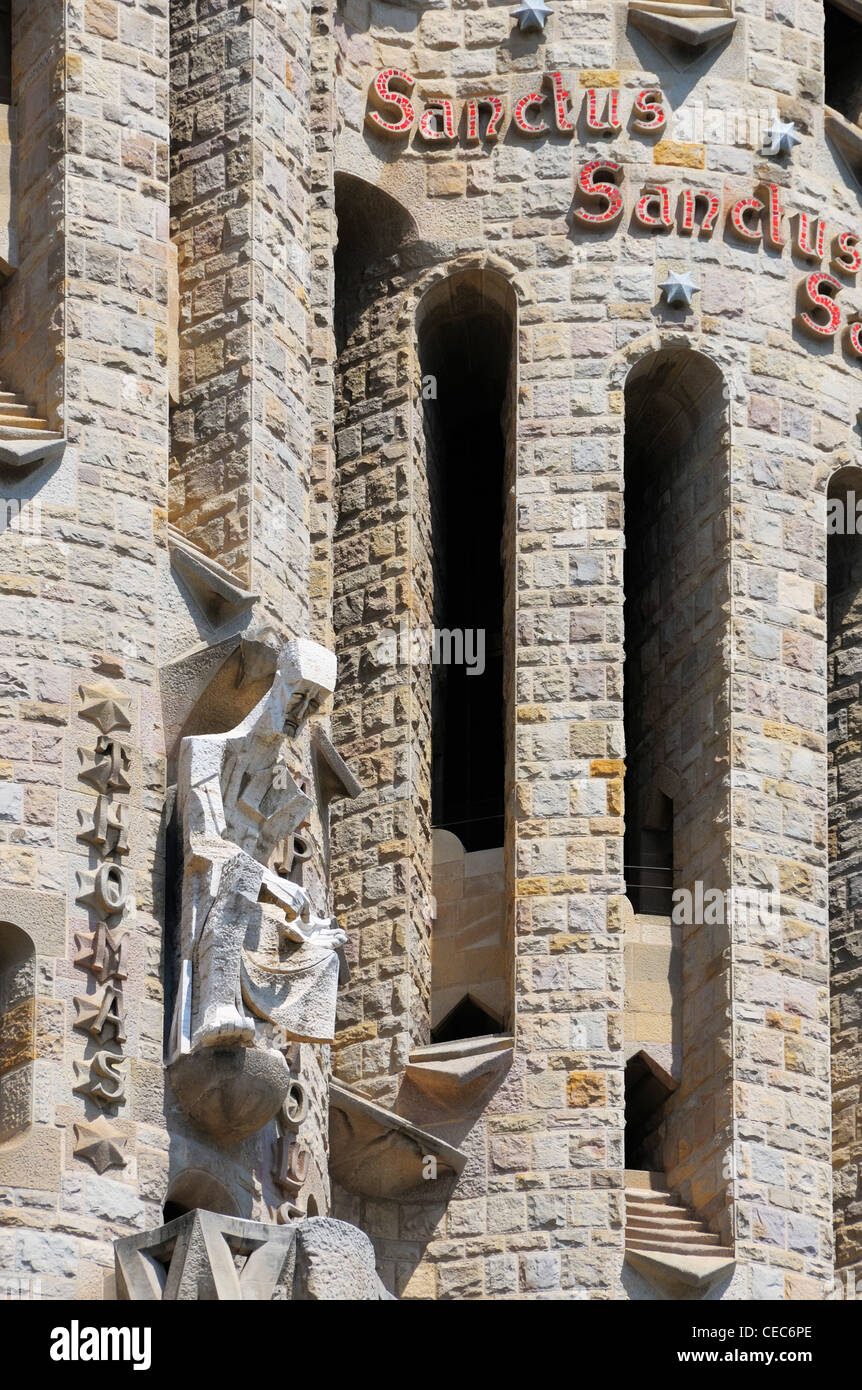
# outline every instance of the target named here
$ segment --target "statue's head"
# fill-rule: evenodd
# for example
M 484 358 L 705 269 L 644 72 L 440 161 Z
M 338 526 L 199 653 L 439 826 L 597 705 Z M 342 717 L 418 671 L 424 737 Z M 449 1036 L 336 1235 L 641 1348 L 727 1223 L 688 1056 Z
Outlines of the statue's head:
M 333 692 L 336 684 L 337 660 L 334 654 L 319 644 L 306 639 L 297 639 L 288 643 L 281 655 L 268 699 L 267 706 L 272 732 L 296 738 L 308 717 L 316 712 Z

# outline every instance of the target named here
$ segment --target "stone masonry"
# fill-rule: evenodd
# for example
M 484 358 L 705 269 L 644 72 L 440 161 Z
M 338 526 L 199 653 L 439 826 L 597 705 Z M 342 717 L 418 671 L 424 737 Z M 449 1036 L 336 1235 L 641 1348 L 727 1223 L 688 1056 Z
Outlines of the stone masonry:
M 668 35 L 669 7 L 554 1 L 545 27 L 524 30 L 496 0 L 12 0 L 10 106 L 0 108 L 0 271 L 0 395 L 14 422 L 0 431 L 0 1279 L 51 1298 L 151 1297 L 137 1250 L 175 1251 L 200 1228 L 225 1231 L 236 1249 L 320 1246 L 307 1286 L 342 1289 L 332 1263 L 349 1247 L 369 1298 L 651 1300 L 668 1292 L 627 1255 L 625 1139 L 633 1076 L 658 1076 L 649 1169 L 729 1253 L 706 1299 L 854 1299 L 861 1267 L 859 950 L 859 535 L 827 535 L 827 499 L 862 491 L 858 87 L 833 65 L 821 0 L 735 0 L 710 38 L 718 7 L 692 5 L 686 42 Z M 233 731 L 267 693 L 286 643 L 309 637 L 338 656 L 338 682 L 285 752 L 285 768 L 312 808 L 270 867 L 345 931 L 333 1043 L 282 1038 L 291 1090 L 237 1143 L 197 1125 L 179 1100 L 167 1044 L 183 967 L 179 945 L 183 848 L 175 790 L 181 738 Z M 472 853 L 433 823 L 432 792 L 440 746 L 430 662 L 411 644 L 387 661 L 380 637 L 432 630 L 444 589 L 439 488 L 449 449 L 478 535 L 493 514 L 502 575 L 502 675 L 486 709 L 502 727 L 505 788 L 500 842 Z M 663 825 L 674 889 L 769 892 L 779 909 L 685 922 L 628 900 L 629 845 L 654 843 Z M 500 387 L 499 497 L 485 507 L 433 382 L 441 342 L 475 393 Z M 493 1031 L 437 1036 L 460 997 L 491 1012 Z M 862 60 L 862 18 L 847 17 L 843 41 Z M 690 303 L 669 287 L 690 273 Z

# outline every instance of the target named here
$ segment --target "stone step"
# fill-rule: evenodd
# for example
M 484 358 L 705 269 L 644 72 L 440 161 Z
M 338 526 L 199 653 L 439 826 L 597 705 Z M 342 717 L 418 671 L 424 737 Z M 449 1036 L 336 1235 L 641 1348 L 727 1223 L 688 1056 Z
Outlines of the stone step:
M 639 1192 L 650 1191 L 665 1193 L 669 1191 L 664 1174 L 646 1170 L 624 1169 L 624 1185 L 625 1189 Z
M 627 1218 L 626 1229 L 635 1232 L 650 1233 L 655 1232 L 672 1234 L 678 1231 L 682 1232 L 691 1231 L 700 1232 L 704 1230 L 702 1224 L 689 1217 L 676 1217 L 666 1220 L 659 1220 L 637 1216 L 633 1218 Z
M 654 1217 L 671 1217 L 684 1216 L 688 1218 L 692 1215 L 688 1208 L 680 1203 L 673 1204 L 669 1203 L 661 1205 L 640 1203 L 627 1198 L 626 1203 L 627 1214 Z
M 670 1204 L 679 1204 L 679 1194 L 665 1190 L 659 1191 L 637 1188 L 626 1187 L 624 1190 L 627 1201 L 639 1202 L 655 1206 Z
M 5 408 L 0 408 L 0 426 L 8 428 L 17 427 L 31 431 L 48 431 L 48 420 L 25 416 L 19 417 L 9 413 Z
M 679 1243 L 672 1239 L 661 1240 L 638 1236 L 626 1236 L 626 1249 L 660 1252 L 671 1254 L 682 1255 L 726 1256 L 732 1259 L 732 1252 L 726 1247 L 716 1244 L 687 1242 Z
M 58 437 L 51 433 L 47 419 L 35 416 L 32 405 L 24 396 L 7 388 L 7 384 L 0 379 L 0 438 L 15 439 L 34 437 L 38 438 L 46 434 L 53 438 Z
M 43 441 L 50 440 L 61 440 L 64 436 L 47 430 L 47 422 L 44 422 L 36 429 L 26 427 L 22 424 L 5 422 L 0 417 L 0 439 L 15 441 L 30 439 Z
M 687 1247 L 691 1244 L 706 1245 L 712 1246 L 720 1244 L 720 1239 L 718 1235 L 704 1230 L 694 1222 L 688 1229 L 667 1229 L 655 1228 L 630 1232 L 633 1238 L 659 1240 Z

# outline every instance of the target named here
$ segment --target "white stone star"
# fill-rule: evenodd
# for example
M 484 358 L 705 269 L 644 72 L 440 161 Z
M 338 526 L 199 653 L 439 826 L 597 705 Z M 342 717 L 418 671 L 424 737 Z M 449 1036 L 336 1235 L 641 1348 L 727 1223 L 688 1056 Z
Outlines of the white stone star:
M 521 31 L 537 30 L 542 31 L 549 15 L 552 13 L 551 9 L 540 0 L 524 0 L 517 9 L 511 12 L 512 18 L 519 20 L 519 27 Z
M 668 305 L 675 305 L 680 304 L 691 308 L 692 293 L 699 291 L 700 287 L 693 283 L 691 273 L 687 272 L 680 274 L 676 272 L 670 271 L 666 280 L 659 285 L 664 292 Z
M 801 143 L 802 137 L 796 133 L 794 121 L 784 122 L 776 118 L 771 124 L 761 152 L 769 156 L 775 156 L 781 153 L 793 154 L 794 145 Z

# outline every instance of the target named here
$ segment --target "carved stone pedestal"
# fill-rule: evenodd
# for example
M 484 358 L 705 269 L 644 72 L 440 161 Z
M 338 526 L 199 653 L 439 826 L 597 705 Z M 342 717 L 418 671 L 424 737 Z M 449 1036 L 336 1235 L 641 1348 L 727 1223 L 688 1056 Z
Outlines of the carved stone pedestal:
M 118 1297 L 133 1301 L 279 1301 L 382 1300 L 391 1298 L 376 1274 L 373 1248 L 368 1237 L 350 1224 L 327 1218 L 314 1218 L 292 1225 L 269 1225 L 197 1209 L 151 1231 L 117 1240 L 114 1247 Z

